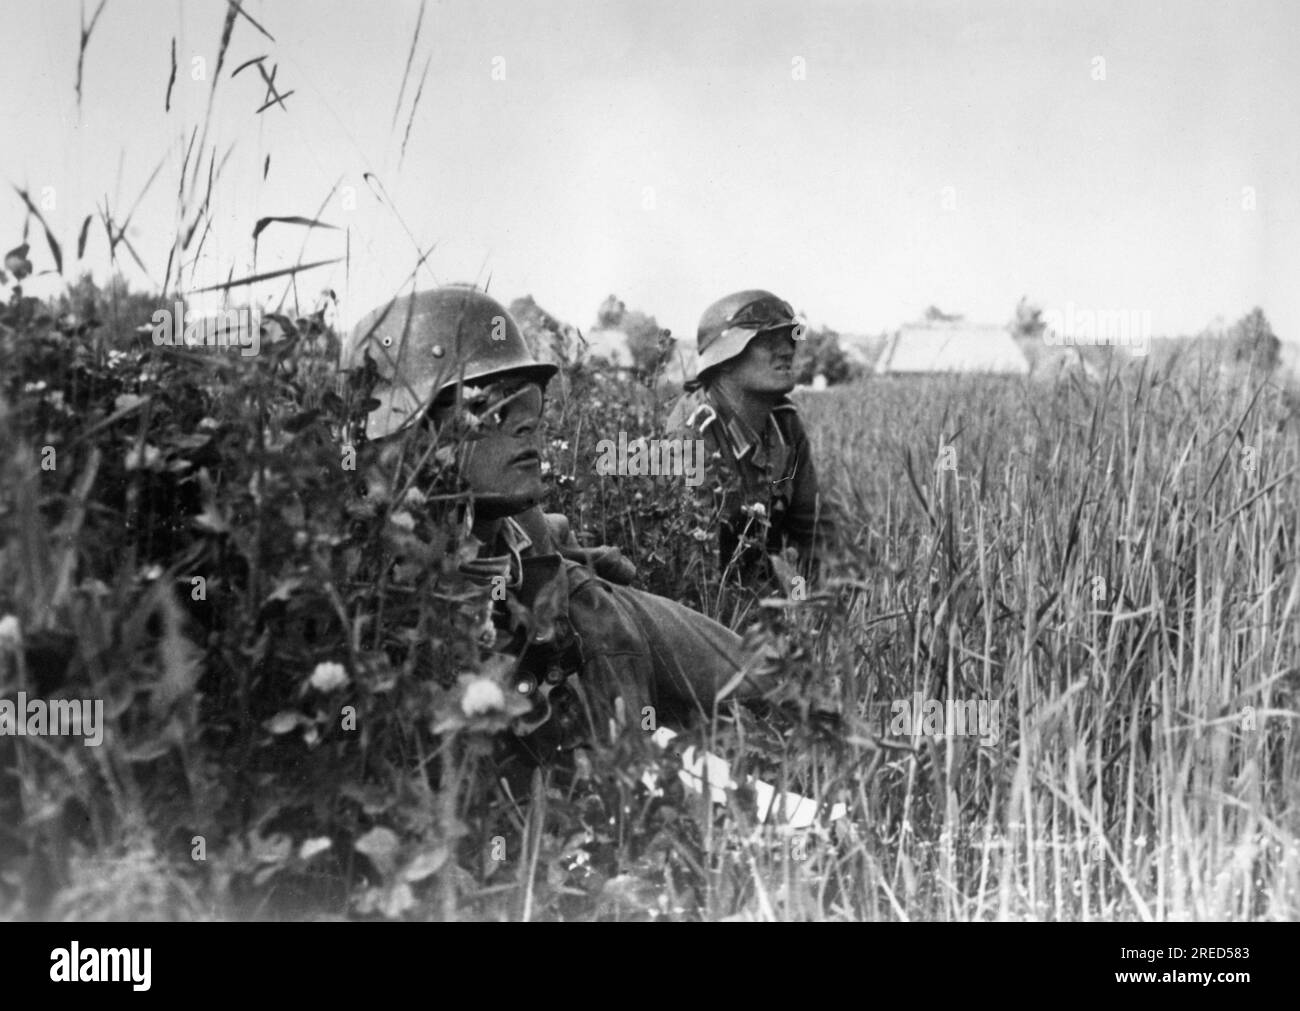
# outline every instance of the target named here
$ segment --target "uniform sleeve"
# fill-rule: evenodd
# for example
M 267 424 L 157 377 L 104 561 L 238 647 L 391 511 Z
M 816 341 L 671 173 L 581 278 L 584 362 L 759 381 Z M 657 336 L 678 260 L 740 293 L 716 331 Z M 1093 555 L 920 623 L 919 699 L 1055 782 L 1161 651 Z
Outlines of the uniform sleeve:
M 792 434 L 799 462 L 793 480 L 793 490 L 786 518 L 787 528 L 803 560 L 807 563 L 811 562 L 833 530 L 834 523 L 828 503 L 820 493 L 810 442 L 801 422 L 796 416 Z
M 585 579 L 569 599 L 569 619 L 582 640 L 584 674 L 606 699 L 620 694 L 639 717 L 641 705 L 665 705 L 710 710 L 719 691 L 746 665 L 741 637 L 715 621 L 672 600 L 598 579 Z M 757 673 L 743 680 L 734 691 L 735 698 L 752 697 L 768 686 Z

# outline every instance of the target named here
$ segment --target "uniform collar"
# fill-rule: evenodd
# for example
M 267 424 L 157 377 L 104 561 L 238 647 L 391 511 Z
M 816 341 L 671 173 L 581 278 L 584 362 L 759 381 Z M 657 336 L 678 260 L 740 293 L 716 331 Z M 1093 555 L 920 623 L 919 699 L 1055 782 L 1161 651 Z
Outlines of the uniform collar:
M 481 560 L 499 559 L 503 569 L 508 571 L 508 584 L 512 589 L 522 585 L 523 566 L 522 555 L 533 547 L 533 542 L 523 527 L 512 517 L 505 517 L 502 521 L 495 543 L 489 545 L 475 537 L 469 528 L 472 523 L 472 510 L 466 510 L 468 523 L 464 534 L 467 545 L 475 548 L 475 556 Z M 484 555 L 484 549 L 493 550 L 500 546 L 505 547 L 505 555 Z
M 533 542 L 523 527 L 512 517 L 506 517 L 503 521 L 500 534 L 501 539 L 510 551 L 516 554 L 521 554 L 527 549 L 533 547 Z
M 773 452 L 786 447 L 786 440 L 776 417 L 777 411 L 795 411 L 793 403 L 786 397 L 777 402 L 767 416 L 763 438 L 739 416 L 728 399 L 716 387 L 709 390 L 707 396 L 717 412 L 737 460 L 752 456 L 752 462 L 758 466 L 765 466 L 768 461 L 769 447 Z

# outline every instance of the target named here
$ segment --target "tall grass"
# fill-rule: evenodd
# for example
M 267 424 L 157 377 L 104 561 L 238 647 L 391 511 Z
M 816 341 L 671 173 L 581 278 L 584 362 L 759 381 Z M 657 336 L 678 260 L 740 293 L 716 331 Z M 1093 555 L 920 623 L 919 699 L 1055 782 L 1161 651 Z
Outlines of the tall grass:
M 808 398 L 802 403 L 833 495 L 844 505 L 845 534 L 858 557 L 876 559 L 861 576 L 867 587 L 850 602 L 843 638 L 818 641 L 828 667 L 852 648 L 853 695 L 1000 698 L 1008 730 L 995 748 L 936 738 L 882 764 L 858 796 L 852 816 L 876 838 L 860 851 L 854 913 L 875 911 L 874 885 L 891 898 L 889 916 L 958 918 L 1290 919 L 1297 914 L 1296 693 L 1300 689 L 1295 424 L 1284 392 L 1243 375 L 1226 382 L 1216 368 L 1192 364 L 1173 372 L 1129 367 L 1094 385 L 1074 380 L 1049 388 L 978 379 L 889 381 Z M 829 854 L 800 870 L 811 882 L 840 872 L 842 856 Z M 802 775 L 833 782 L 842 757 L 809 764 Z M 945 445 L 956 448 L 956 469 L 935 468 Z
M 711 918 L 1058 919 L 1292 919 L 1299 913 L 1295 725 L 1300 674 L 1294 397 L 1262 375 L 1224 369 L 1209 347 L 1153 365 L 1111 359 L 1100 382 L 1069 371 L 1053 383 L 973 377 L 874 381 L 801 398 L 839 533 L 822 591 L 804 605 L 755 614 L 787 647 L 784 675 L 792 697 L 846 714 L 844 734 L 717 721 L 703 739 L 738 767 L 849 808 L 848 821 L 807 835 L 759 828 L 741 806 L 693 812 L 703 834 L 692 860 L 692 914 Z M 688 542 L 681 522 L 666 521 L 649 537 L 646 520 L 657 513 L 656 486 L 623 478 L 625 488 L 589 487 L 566 504 L 574 511 L 601 500 L 602 534 L 643 564 L 646 583 L 690 588 L 680 557 L 665 563 L 660 534 Z M 881 737 L 880 709 L 917 693 L 924 699 L 997 699 L 1004 713 L 1001 739 L 989 746 L 969 737 Z M 654 409 L 629 410 L 644 433 L 654 430 Z M 583 436 L 574 421 L 564 442 L 578 447 Z M 671 907 L 671 889 L 656 896 L 661 910 Z

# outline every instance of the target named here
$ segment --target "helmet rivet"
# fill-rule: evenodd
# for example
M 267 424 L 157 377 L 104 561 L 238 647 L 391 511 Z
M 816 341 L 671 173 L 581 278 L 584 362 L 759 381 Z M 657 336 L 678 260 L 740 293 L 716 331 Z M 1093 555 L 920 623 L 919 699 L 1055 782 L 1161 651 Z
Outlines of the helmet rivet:
M 436 344 L 432 346 L 431 352 L 434 358 L 441 358 L 445 355 L 445 351 L 442 345 Z

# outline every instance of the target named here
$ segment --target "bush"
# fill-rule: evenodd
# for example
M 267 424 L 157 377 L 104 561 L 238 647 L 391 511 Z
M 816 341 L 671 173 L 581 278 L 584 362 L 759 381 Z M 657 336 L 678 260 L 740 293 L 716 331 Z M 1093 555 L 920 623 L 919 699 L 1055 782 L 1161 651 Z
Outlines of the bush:
M 47 695 L 104 699 L 108 730 L 99 762 L 77 743 L 36 753 L 0 737 L 0 762 L 20 775 L 4 779 L 4 822 L 20 829 L 2 842 L 10 902 L 32 915 L 85 916 L 143 914 L 107 875 L 99 895 L 77 867 L 99 859 L 163 861 L 177 885 L 150 915 L 228 915 L 336 911 L 403 915 L 465 835 L 454 806 L 441 805 L 431 782 L 464 797 L 467 764 L 491 753 L 465 742 L 487 728 L 462 720 L 450 736 L 431 730 L 458 712 L 458 675 L 484 671 L 477 639 L 489 601 L 457 572 L 457 491 L 442 464 L 449 452 L 413 438 L 381 449 L 354 437 L 372 377 L 361 370 L 336 378 L 333 363 L 303 352 L 325 331 L 321 316 L 285 321 L 287 336 L 253 357 L 212 349 L 163 348 L 89 324 L 72 324 L 15 290 L 0 320 L 4 446 L 4 550 L 0 558 L 0 613 L 16 619 L 25 641 L 16 665 L 4 664 L 5 690 L 28 685 Z
M 1280 359 L 1281 341 L 1273 332 L 1261 309 L 1257 307 L 1233 325 L 1228 334 L 1234 361 L 1245 364 L 1264 373 L 1271 373 L 1277 366 Z

